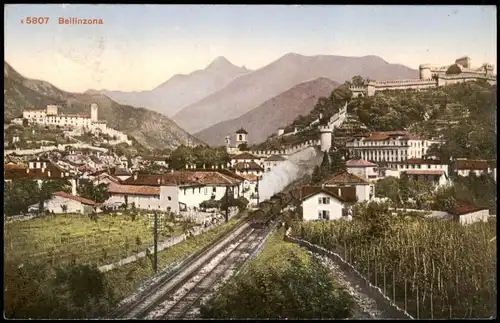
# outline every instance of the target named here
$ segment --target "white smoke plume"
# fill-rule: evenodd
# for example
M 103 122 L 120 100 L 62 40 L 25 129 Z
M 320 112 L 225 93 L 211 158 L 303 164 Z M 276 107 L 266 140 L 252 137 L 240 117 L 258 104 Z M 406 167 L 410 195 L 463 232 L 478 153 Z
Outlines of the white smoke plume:
M 298 178 L 299 174 L 299 167 L 292 162 L 287 160 L 279 164 L 278 166 L 272 167 L 270 172 L 266 172 L 263 176 L 259 183 L 259 200 L 263 201 L 270 198 L 270 197 L 284 189 L 285 187 L 293 181 Z

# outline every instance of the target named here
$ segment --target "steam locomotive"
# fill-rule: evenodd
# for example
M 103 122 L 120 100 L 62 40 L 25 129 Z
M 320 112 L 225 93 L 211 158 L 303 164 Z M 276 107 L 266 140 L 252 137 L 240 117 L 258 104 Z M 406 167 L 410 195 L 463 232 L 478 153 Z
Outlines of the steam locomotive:
M 257 229 L 262 229 L 270 226 L 270 224 L 280 220 L 283 209 L 295 200 L 299 199 L 297 192 L 304 184 L 308 183 L 309 178 L 302 178 L 287 186 L 283 191 L 274 195 L 269 199 L 258 204 L 258 208 L 251 213 L 250 220 L 250 227 Z

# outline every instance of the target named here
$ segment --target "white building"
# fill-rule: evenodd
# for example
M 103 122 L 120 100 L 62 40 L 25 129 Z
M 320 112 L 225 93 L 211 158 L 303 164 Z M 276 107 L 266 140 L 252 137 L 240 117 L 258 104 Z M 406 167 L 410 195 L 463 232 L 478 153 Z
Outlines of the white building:
M 356 202 L 354 189 L 347 187 L 340 188 L 334 187 L 317 187 L 307 186 L 302 188 L 302 204 L 302 217 L 303 221 L 333 220 L 337 220 L 341 219 L 348 220 L 352 218 L 350 210 L 350 205 Z
M 198 209 L 200 204 L 204 201 L 212 199 L 219 200 L 225 196 L 226 191 L 231 192 L 232 191 L 235 198 L 243 196 L 244 186 L 244 178 L 234 173 L 227 170 L 205 170 L 201 171 L 183 171 L 168 173 L 160 175 L 150 175 L 136 174 L 120 184 L 111 183 L 107 190 L 110 194 L 110 198 L 107 203 L 116 205 L 125 203 L 129 205 L 134 202 L 136 207 L 141 209 L 165 211 L 170 210 L 178 214 L 179 212 L 188 209 Z
M 449 183 L 449 179 L 446 172 L 442 170 L 406 170 L 401 173 L 406 174 L 410 179 L 415 180 L 422 181 L 426 181 L 432 184 L 436 187 L 447 185 Z
M 470 224 L 476 222 L 488 222 L 489 213 L 488 208 L 474 206 L 468 205 L 462 205 L 454 208 L 448 211 L 448 215 L 449 213 L 451 219 L 459 222 L 462 224 Z
M 373 199 L 375 195 L 374 187 L 376 186 L 371 182 L 356 175 L 346 172 L 344 172 L 333 177 L 325 181 L 323 184 L 324 187 L 354 187 L 355 189 L 357 201 L 361 202 Z
M 258 176 L 261 177 L 265 169 L 255 162 L 251 161 L 252 162 L 239 162 L 235 163 L 232 167 L 236 174 L 241 175 L 246 175 L 250 174 Z
M 426 154 L 429 147 L 433 144 L 439 144 L 439 141 L 431 140 L 425 140 L 413 135 L 411 135 L 404 131 L 389 131 L 387 132 L 374 132 L 364 135 L 356 137 L 346 142 L 346 148 L 354 155 L 361 159 L 376 162 L 392 162 L 401 161 L 412 158 L 423 158 Z
M 232 157 L 231 158 L 231 162 L 230 160 L 231 166 L 233 166 L 238 163 L 247 163 L 254 162 L 260 165 L 260 158 L 250 153 L 246 152 L 245 152 Z
M 132 145 L 131 141 L 125 133 L 116 130 L 108 127 L 105 121 L 98 121 L 98 108 L 97 104 L 93 103 L 90 108 L 91 112 L 91 116 L 79 114 L 58 114 L 58 106 L 54 105 L 47 105 L 45 110 L 42 109 L 38 110 L 23 110 L 23 119 L 25 119 L 32 124 L 49 125 L 63 127 L 67 127 L 84 131 L 90 131 L 93 133 L 100 133 L 105 134 L 113 138 L 117 143 L 122 142 Z
M 484 174 L 493 173 L 493 170 L 489 166 L 487 160 L 470 160 L 463 158 L 458 158 L 451 163 L 451 169 L 454 175 L 462 176 L 466 177 L 473 173 L 477 176 Z
M 258 184 L 260 177 L 256 175 L 250 174 L 246 174 L 248 175 L 242 175 L 240 176 L 244 178 L 243 187 L 243 196 L 249 201 L 250 205 L 255 205 L 259 202 L 258 199 Z
M 378 178 L 378 165 L 361 159 L 350 159 L 346 163 L 347 172 L 368 180 L 374 180 Z
M 430 182 L 436 187 L 448 184 L 450 177 L 449 170 L 450 166 L 438 160 L 430 159 L 412 158 L 404 161 L 387 163 L 387 169 L 383 172 L 383 176 L 392 176 L 398 178 L 400 178 L 402 174 L 408 175 L 411 179 L 418 180 L 422 180 Z
M 272 168 L 276 167 L 284 163 L 287 159 L 280 155 L 272 155 L 265 159 L 264 160 L 264 165 L 266 172 L 268 172 L 272 170 Z
M 44 205 L 44 209 L 52 213 L 58 214 L 65 213 L 69 213 L 88 214 L 95 210 L 100 205 L 94 201 L 88 199 L 63 192 L 57 192 L 51 200 L 46 201 Z

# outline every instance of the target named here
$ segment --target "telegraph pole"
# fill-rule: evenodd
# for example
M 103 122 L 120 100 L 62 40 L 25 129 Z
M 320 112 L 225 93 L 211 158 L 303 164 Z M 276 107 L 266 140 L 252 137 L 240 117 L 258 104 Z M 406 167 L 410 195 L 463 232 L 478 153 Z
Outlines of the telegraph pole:
M 158 249 L 158 215 L 156 211 L 154 213 L 154 257 L 153 268 L 155 273 L 157 273 L 158 265 L 158 259 L 157 255 Z
M 257 193 L 256 191 L 257 195 L 257 206 L 259 203 L 260 196 L 259 191 L 259 187 L 260 177 L 257 177 L 257 185 L 256 183 Z
M 228 202 L 229 190 L 229 186 L 226 186 L 226 192 L 225 196 L 226 194 L 225 201 L 226 205 L 225 212 L 225 222 L 228 222 L 228 208 L 229 210 Z

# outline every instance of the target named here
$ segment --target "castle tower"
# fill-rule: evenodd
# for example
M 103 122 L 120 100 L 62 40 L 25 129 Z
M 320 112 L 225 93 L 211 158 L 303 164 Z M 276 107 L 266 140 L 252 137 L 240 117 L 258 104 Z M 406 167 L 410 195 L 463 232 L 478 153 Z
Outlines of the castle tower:
M 98 105 L 96 103 L 92 103 L 94 104 L 91 104 L 91 121 L 98 121 Z
M 319 128 L 321 135 L 321 140 L 320 138 L 321 144 L 321 150 L 324 151 L 328 152 L 330 149 L 332 145 L 332 138 L 333 128 L 330 126 L 320 126 Z
M 422 64 L 419 66 L 420 78 L 421 80 L 425 80 L 433 78 L 432 77 L 431 69 L 429 64 Z
M 241 144 L 247 143 L 247 138 L 248 132 L 244 129 L 242 128 L 237 131 L 236 132 L 236 146 L 238 146 Z

